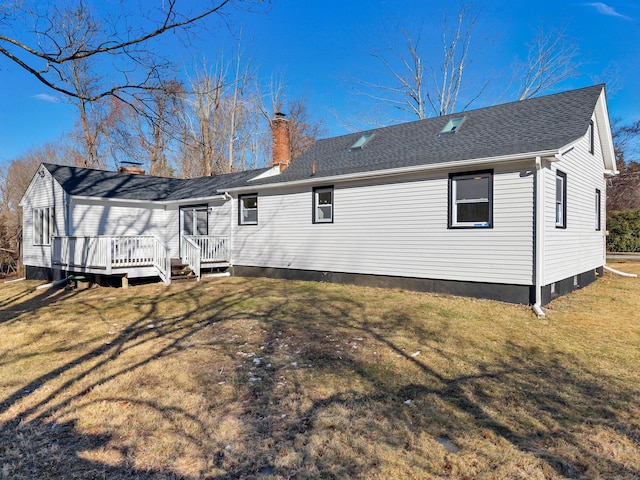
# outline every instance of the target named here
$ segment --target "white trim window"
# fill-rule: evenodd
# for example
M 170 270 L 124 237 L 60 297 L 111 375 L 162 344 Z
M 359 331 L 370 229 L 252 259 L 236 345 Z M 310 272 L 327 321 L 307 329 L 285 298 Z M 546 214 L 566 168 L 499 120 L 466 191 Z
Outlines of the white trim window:
M 602 227 L 601 201 L 601 190 L 596 188 L 595 193 L 595 207 L 596 227 L 596 231 L 601 231 Z
M 491 228 L 493 224 L 493 171 L 479 171 L 459 174 L 450 174 L 449 179 L 449 228 Z
M 51 245 L 51 237 L 56 235 L 55 220 L 55 211 L 54 207 L 33 208 L 33 245 Z
M 239 195 L 239 225 L 258 225 L 258 194 L 248 194 L 246 195 Z
M 334 193 L 334 187 L 318 187 L 313 189 L 313 202 L 314 206 L 313 213 L 313 223 L 333 223 L 333 217 Z
M 556 175 L 556 187 L 555 210 L 555 222 L 556 228 L 566 228 L 567 224 L 566 220 L 567 212 L 566 204 L 567 198 L 567 189 L 566 185 L 567 179 L 566 173 L 557 170 Z

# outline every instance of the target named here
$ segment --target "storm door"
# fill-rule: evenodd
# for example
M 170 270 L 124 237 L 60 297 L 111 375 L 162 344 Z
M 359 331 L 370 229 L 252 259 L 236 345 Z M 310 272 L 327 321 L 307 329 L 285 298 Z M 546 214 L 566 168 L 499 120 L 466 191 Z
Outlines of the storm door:
M 186 235 L 208 235 L 208 209 L 207 205 L 202 205 L 198 206 L 180 207 L 180 251 L 182 256 L 183 238 Z

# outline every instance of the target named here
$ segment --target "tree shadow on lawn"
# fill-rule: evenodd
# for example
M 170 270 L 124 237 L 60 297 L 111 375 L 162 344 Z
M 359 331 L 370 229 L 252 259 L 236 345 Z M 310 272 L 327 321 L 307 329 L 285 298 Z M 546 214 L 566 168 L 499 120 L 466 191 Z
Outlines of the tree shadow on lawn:
M 227 472 L 232 477 L 249 475 L 257 465 L 266 465 L 281 477 L 322 478 L 368 477 L 402 472 L 421 473 L 431 477 L 486 478 L 538 475 L 562 478 L 606 477 L 633 478 L 640 476 L 638 457 L 640 450 L 640 391 L 585 365 L 574 356 L 561 351 L 544 352 L 508 341 L 500 355 L 484 362 L 443 351 L 437 353 L 453 362 L 468 364 L 475 373 L 447 375 L 393 341 L 393 332 L 410 323 L 416 337 L 431 340 L 425 349 L 438 350 L 438 340 L 455 322 L 425 322 L 392 312 L 375 312 L 385 321 L 373 324 L 366 321 L 367 303 L 329 295 L 321 299 L 309 297 L 300 310 L 271 312 L 270 353 L 278 349 L 284 331 L 292 351 L 299 352 L 297 363 L 321 370 L 331 377 L 355 378 L 354 387 L 342 389 L 295 410 L 288 420 L 281 420 L 283 397 L 276 389 L 277 379 L 267 375 L 267 381 L 256 386 L 250 416 L 258 420 L 244 422 L 257 438 L 268 439 L 263 448 L 255 441 L 254 453 L 244 467 Z M 384 365 L 350 353 L 347 344 L 365 340 L 403 359 L 408 367 L 421 371 L 421 382 L 405 381 L 397 370 L 386 372 Z M 406 459 L 398 464 L 398 470 L 388 470 L 389 452 Z M 305 391 L 303 374 L 293 391 Z M 341 337 L 343 348 L 336 347 L 335 336 Z M 501 471 L 506 458 L 513 463 Z M 315 324 L 316 317 L 329 320 Z M 446 451 L 452 445 L 456 452 Z
M 426 319 L 423 309 L 417 314 L 389 307 L 389 311 L 372 311 L 369 305 L 376 291 L 360 289 L 364 299 L 341 290 L 296 282 L 238 281 L 223 294 L 207 294 L 199 283 L 173 301 L 187 302 L 185 315 L 175 318 L 164 317 L 161 325 L 149 330 L 149 322 L 157 322 L 159 315 L 153 302 L 139 306 L 139 318 L 129 324 L 113 339 L 31 381 L 0 402 L 0 418 L 10 418 L 0 425 L 0 474 L 7 478 L 195 478 L 360 478 L 390 475 L 467 478 L 518 473 L 561 478 L 608 477 L 634 478 L 640 475 L 634 457 L 639 452 L 638 392 L 583 365 L 571 355 L 561 352 L 544 353 L 512 342 L 506 345 L 499 356 L 480 360 L 437 348 L 455 325 L 455 319 Z M 207 427 L 208 419 L 180 407 L 142 400 L 126 390 L 116 396 L 98 397 L 100 401 L 140 405 L 153 410 L 196 451 L 206 451 L 208 468 L 182 476 L 170 465 L 149 469 L 133 466 L 134 455 L 122 440 L 105 433 L 81 434 L 73 421 L 55 422 L 62 411 L 67 416 L 95 388 L 193 347 L 195 339 L 200 347 L 218 352 L 236 365 L 240 344 L 255 353 L 236 366 L 236 394 L 228 411 L 239 424 L 238 435 L 227 448 L 218 446 L 216 428 Z M 420 347 L 455 364 L 466 364 L 468 372 L 453 374 L 429 363 L 427 355 L 414 356 L 393 335 L 407 324 Z M 234 340 L 207 329 L 235 320 L 259 322 L 259 338 Z M 155 343 L 160 346 L 152 353 L 114 370 L 106 368 L 133 348 Z M 81 453 L 110 445 L 118 451 L 116 466 L 88 459 Z M 30 394 L 52 380 L 60 380 L 53 390 L 33 401 L 28 401 Z M 181 426 L 187 421 L 197 424 L 201 433 L 197 436 Z M 389 358 L 396 358 L 410 374 L 386 364 Z M 444 439 L 460 449 L 455 453 L 446 451 Z M 440 308 L 424 296 L 425 310 Z M 208 385 L 203 385 L 203 396 L 217 395 Z M 505 462 L 513 462 L 512 470 L 500 470 Z M 610 449 L 598 447 L 598 442 L 610 442 Z M 257 302 L 259 306 L 245 307 L 246 302 Z M 163 295 L 162 301 L 172 301 L 171 295 Z M 69 394 L 77 383 L 83 387 Z M 362 353 L 365 342 L 370 348 Z

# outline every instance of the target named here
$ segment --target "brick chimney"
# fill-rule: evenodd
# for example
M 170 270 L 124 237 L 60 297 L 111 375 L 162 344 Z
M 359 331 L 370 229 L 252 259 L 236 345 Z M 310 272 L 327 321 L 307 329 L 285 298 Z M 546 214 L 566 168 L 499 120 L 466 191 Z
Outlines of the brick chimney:
M 145 175 L 145 170 L 141 166 L 141 164 L 137 162 L 123 161 L 117 169 L 118 173 L 123 173 L 141 175 Z
M 280 112 L 276 112 L 271 123 L 272 133 L 272 166 L 279 166 L 281 172 L 285 170 L 289 165 L 291 160 L 290 155 L 290 144 L 289 121 L 286 117 L 286 115 Z
M 134 174 L 139 175 L 144 175 L 146 171 L 142 168 L 137 166 L 121 166 L 116 170 L 120 173 Z

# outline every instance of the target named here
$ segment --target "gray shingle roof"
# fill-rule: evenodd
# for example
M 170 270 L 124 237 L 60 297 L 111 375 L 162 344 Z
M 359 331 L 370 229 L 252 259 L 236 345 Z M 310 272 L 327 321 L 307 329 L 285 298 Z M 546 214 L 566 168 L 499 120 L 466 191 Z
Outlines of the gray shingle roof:
M 587 88 L 438 117 L 320 140 L 294 161 L 283 173 L 248 183 L 249 180 L 265 172 L 268 168 L 193 179 L 174 179 L 112 172 L 48 164 L 44 165 L 70 195 L 150 201 L 169 201 L 208 197 L 221 193 L 230 188 L 286 182 L 348 174 L 423 165 L 432 165 L 464 160 L 488 158 L 557 150 L 580 138 L 586 133 L 597 102 L 605 85 L 596 85 Z M 463 115 L 465 119 L 455 133 L 438 135 L 450 119 Z M 365 133 L 374 133 L 373 137 L 360 149 L 350 151 L 350 147 Z M 315 175 L 310 175 L 315 162 Z
M 315 162 L 315 178 L 404 167 L 444 163 L 463 160 L 487 158 L 559 149 L 583 136 L 587 130 L 598 99 L 604 86 L 596 86 L 479 109 L 341 136 L 318 141 L 297 159 L 281 175 L 254 182 L 259 184 L 302 180 L 311 178 L 312 162 Z M 464 122 L 455 133 L 439 135 L 449 118 L 465 116 Z M 375 134 L 360 150 L 349 151 L 351 146 L 365 133 Z
M 267 170 L 263 169 L 190 179 L 179 179 L 130 174 L 68 166 L 43 164 L 68 194 L 75 196 L 88 196 L 102 198 L 113 198 L 148 201 L 169 201 L 208 197 L 222 193 L 228 188 L 246 186 L 248 180 Z

